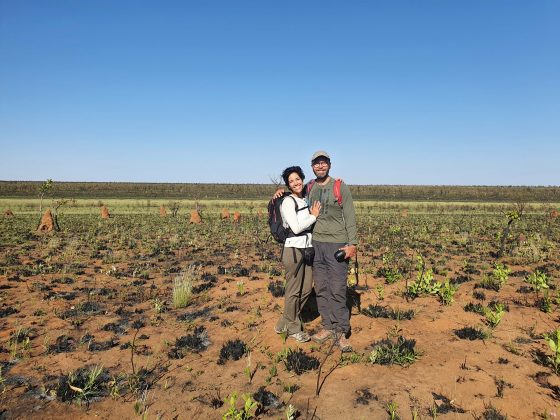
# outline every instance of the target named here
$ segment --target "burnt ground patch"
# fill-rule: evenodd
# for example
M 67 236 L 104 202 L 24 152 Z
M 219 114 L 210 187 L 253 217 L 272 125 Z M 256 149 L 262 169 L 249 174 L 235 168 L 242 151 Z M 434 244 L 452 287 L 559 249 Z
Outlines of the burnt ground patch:
M 182 359 L 189 352 L 199 353 L 207 349 L 211 344 L 204 326 L 195 327 L 193 334 L 189 334 L 176 339 L 175 344 L 168 352 L 168 356 L 172 359 Z
M 250 273 L 249 269 L 245 268 L 238 264 L 237 265 L 227 268 L 229 267 L 218 266 L 217 271 L 219 275 L 226 275 L 224 274 L 232 275 L 236 277 L 247 277 L 251 274 Z
M 478 300 L 482 301 L 486 300 L 486 296 L 484 292 L 475 290 L 472 294 L 473 298 L 477 299 Z
M 554 366 L 552 362 L 552 358 L 546 353 L 540 349 L 535 349 L 530 352 L 533 358 L 533 361 L 538 364 L 545 367 L 549 367 L 553 369 L 554 369 Z
M 358 404 L 365 405 L 369 405 L 370 400 L 371 401 L 378 401 L 378 397 L 370 392 L 370 389 L 366 387 L 367 388 L 362 388 L 355 391 L 357 395 L 356 402 Z
M 12 307 L 8 306 L 5 306 L 0 309 L 0 318 L 6 317 L 10 315 L 15 314 L 19 312 L 18 310 Z
M 180 321 L 186 321 L 191 322 L 199 318 L 206 317 L 211 313 L 211 308 L 203 308 L 203 309 L 196 311 L 190 312 L 177 316 L 177 320 Z
M 219 365 L 223 365 L 228 360 L 239 360 L 246 353 L 248 349 L 246 345 L 243 341 L 239 339 L 229 340 L 221 347 L 219 358 L 217 362 Z
M 92 341 L 95 337 L 91 334 L 87 333 L 81 337 L 79 341 L 79 343 L 80 345 L 87 344 Z
M 512 277 L 514 277 L 525 278 L 528 274 L 529 276 L 530 272 L 526 270 L 518 270 L 513 272 L 509 275 Z
M 236 277 L 247 277 L 251 274 L 250 273 L 249 269 L 246 268 L 241 266 L 242 265 L 237 264 L 230 269 L 229 273 Z
M 468 264 L 463 271 L 468 275 L 478 275 L 482 272 L 479 270 L 471 264 Z
M 62 319 L 74 318 L 83 315 L 97 315 L 103 313 L 103 306 L 97 302 L 88 301 L 77 304 L 72 308 L 61 313 L 59 316 Z
M 320 364 L 319 360 L 312 356 L 308 355 L 300 348 L 296 350 L 289 349 L 284 363 L 288 371 L 294 372 L 296 375 L 300 375 L 304 373 L 318 368 Z
M 129 320 L 133 315 L 137 315 L 145 313 L 144 312 L 144 310 L 139 308 L 135 308 L 134 311 L 130 311 L 126 309 L 125 308 L 124 306 L 120 306 L 115 310 L 115 314 L 125 319 Z
M 37 292 L 44 292 L 52 290 L 52 286 L 42 283 L 38 281 L 35 281 L 31 284 L 30 289 Z
M 460 407 L 456 407 L 450 399 L 442 395 L 432 392 L 432 395 L 434 399 L 434 404 L 436 408 L 436 412 L 439 414 L 444 414 L 452 412 L 455 413 L 465 413 L 465 410 Z
M 268 272 L 269 275 L 274 277 L 281 276 L 282 274 L 282 272 L 276 268 L 272 267 Z M 275 259 L 275 255 L 273 254 L 267 254 L 270 256 L 267 258 L 271 259 Z
M 67 335 L 62 335 L 56 338 L 55 343 L 48 346 L 48 354 L 65 353 L 71 352 L 75 350 L 77 344 L 74 338 Z
M 192 288 L 192 292 L 195 294 L 197 294 L 210 289 L 211 288 L 215 286 L 215 283 L 209 282 L 204 282 L 204 283 L 197 285 Z
M 117 346 L 119 344 L 118 340 L 114 338 L 101 342 L 95 340 L 95 336 L 90 334 L 86 334 L 79 339 L 79 344 L 83 345 L 84 343 L 87 347 L 87 350 L 92 352 L 105 351 Z
M 108 350 L 119 345 L 119 341 L 114 339 L 110 339 L 102 342 L 93 341 L 88 344 L 88 350 L 93 352 L 104 351 Z
M 194 400 L 214 409 L 216 409 L 222 407 L 224 403 L 223 399 L 220 395 L 219 391 L 214 392 L 216 393 L 206 393 L 198 396 L 194 398 Z
M 50 300 L 61 299 L 69 301 L 75 299 L 77 295 L 77 293 L 76 292 L 56 291 L 49 291 L 49 292 L 43 295 L 43 300 Z
M 538 372 L 533 376 L 532 376 L 536 383 L 540 386 L 551 391 L 551 397 L 556 400 L 560 402 L 560 386 L 551 384 L 548 379 L 552 374 L 548 372 Z
M 285 292 L 284 282 L 280 281 L 273 281 L 269 283 L 267 288 L 270 293 L 271 293 L 273 297 L 280 297 L 284 296 Z
M 116 295 L 116 289 L 112 288 L 103 287 L 101 288 L 97 288 L 81 287 L 83 288 L 78 288 L 79 291 L 83 293 L 87 296 L 89 297 L 98 296 L 102 296 L 106 297 L 111 298 L 115 295 Z
M 213 287 L 217 284 L 217 277 L 209 273 L 204 273 L 201 277 L 202 283 L 193 287 L 192 291 L 196 294 L 208 290 Z
M 142 355 L 147 356 L 154 354 L 153 353 L 150 346 L 139 344 L 135 344 L 134 347 L 134 354 Z M 132 345 L 130 341 L 120 345 L 120 350 L 122 350 L 131 349 Z
M 3 375 L 7 374 L 11 368 L 15 363 L 16 362 L 4 361 L 0 361 L 0 369 Z
M 64 277 L 60 278 L 56 278 L 51 280 L 51 284 L 66 284 L 66 285 L 75 283 L 75 281 L 73 278 L 67 277 Z
M 470 276 L 466 275 L 460 275 L 452 279 L 450 283 L 453 285 L 460 285 L 464 283 L 472 281 L 474 279 Z
M 509 304 L 508 303 L 497 300 L 494 299 L 488 303 L 488 308 L 494 311 L 495 311 L 501 306 L 503 310 L 507 311 L 505 312 L 510 312 Z
M 506 420 L 509 418 L 505 415 L 504 415 L 497 409 L 490 404 L 491 405 L 485 406 L 485 410 L 482 414 L 480 418 L 484 420 Z
M 33 382 L 32 378 L 19 375 L 13 375 L 15 376 L 11 376 L 4 378 L 3 384 L 11 386 L 15 388 L 24 387 L 27 389 L 31 389 L 33 386 Z
M 58 379 L 58 382 L 55 387 L 57 398 L 64 402 L 74 401 L 78 403 L 88 403 L 108 395 L 107 382 L 111 379 L 107 369 L 96 367 L 89 367 L 85 366 L 65 375 L 61 375 Z
M 454 334 L 461 339 L 467 339 L 472 341 L 475 340 L 483 340 L 489 337 L 483 330 L 479 328 L 469 327 L 465 327 L 457 330 L 454 330 Z
M 517 289 L 517 292 L 523 294 L 528 294 L 533 293 L 533 289 L 531 287 L 524 285 Z
M 483 305 L 479 303 L 475 303 L 469 302 L 468 304 L 464 306 L 464 311 L 476 313 L 482 315 L 484 314 L 484 307 Z
M 374 318 L 383 318 L 397 320 L 411 320 L 415 314 L 414 310 L 409 310 L 403 311 L 399 309 L 395 310 L 387 306 L 374 305 L 370 305 L 361 311 L 361 313 L 369 317 Z
M 253 398 L 258 404 L 258 408 L 255 414 L 258 415 L 265 413 L 272 409 L 279 409 L 284 405 L 277 395 L 265 389 L 263 385 L 253 394 Z
M 126 319 L 121 319 L 117 322 L 111 322 L 107 324 L 106 324 L 101 328 L 103 331 L 112 332 L 115 334 L 119 335 L 123 335 L 126 333 L 128 325 L 128 320 Z
M 20 343 L 24 342 L 26 339 L 31 340 L 37 337 L 37 333 L 35 329 L 34 328 L 20 327 L 10 333 L 10 341 Z

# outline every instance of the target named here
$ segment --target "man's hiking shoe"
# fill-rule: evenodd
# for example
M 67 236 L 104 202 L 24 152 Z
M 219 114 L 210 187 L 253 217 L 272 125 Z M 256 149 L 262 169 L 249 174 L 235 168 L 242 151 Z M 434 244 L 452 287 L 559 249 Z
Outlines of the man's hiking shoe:
M 344 334 L 340 334 L 337 339 L 337 344 L 341 352 L 350 352 L 352 351 L 352 347 L 349 341 L 345 336 Z
M 302 343 L 310 341 L 310 336 L 305 332 L 302 331 L 297 333 L 289 335 L 289 337 L 294 339 L 295 340 L 300 343 Z
M 312 340 L 317 343 L 321 344 L 325 342 L 332 336 L 333 336 L 333 332 L 331 330 L 323 329 L 322 330 L 312 336 L 311 339 Z
M 286 328 L 285 327 L 281 329 L 280 329 L 276 326 L 275 326 L 274 330 L 276 334 L 281 334 L 285 332 L 286 332 Z

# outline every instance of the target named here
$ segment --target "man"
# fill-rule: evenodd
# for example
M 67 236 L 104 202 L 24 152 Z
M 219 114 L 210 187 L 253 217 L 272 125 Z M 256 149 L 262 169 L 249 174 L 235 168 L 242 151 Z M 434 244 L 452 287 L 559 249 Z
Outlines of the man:
M 347 185 L 330 177 L 329 173 L 331 168 L 330 156 L 324 151 L 316 151 L 311 158 L 311 166 L 316 178 L 306 186 L 308 203 L 310 207 L 317 201 L 321 203 L 321 210 L 313 230 L 312 241 L 315 252 L 312 272 L 318 307 L 322 320 L 322 329 L 310 338 L 317 343 L 323 343 L 331 338 L 335 339 L 340 349 L 344 352 L 353 350 L 347 337 L 350 331 L 350 311 L 346 305 L 347 285 L 347 273 L 349 258 L 356 258 L 357 247 L 355 211 L 351 194 Z M 343 250 L 347 258 L 342 262 L 338 262 L 333 255 L 339 250 Z M 275 197 L 280 196 L 284 190 L 277 190 Z M 337 191 L 334 190 L 337 183 Z
M 319 312 L 322 319 L 322 330 L 311 337 L 314 342 L 322 343 L 333 337 L 337 340 L 337 344 L 342 351 L 352 351 L 348 336 L 350 329 L 350 312 L 346 304 L 348 259 L 357 257 L 357 244 L 355 211 L 351 194 L 346 183 L 340 182 L 340 191 L 341 201 L 335 195 L 335 180 L 329 175 L 331 167 L 330 156 L 324 151 L 317 151 L 312 155 L 311 166 L 316 178 L 315 182 L 308 189 L 308 201 L 310 206 L 318 200 L 321 204 L 321 211 L 313 230 L 313 245 L 315 249 L 315 258 L 313 264 L 313 277 Z M 343 262 L 339 262 L 335 259 L 334 255 L 337 250 L 345 251 L 346 258 Z

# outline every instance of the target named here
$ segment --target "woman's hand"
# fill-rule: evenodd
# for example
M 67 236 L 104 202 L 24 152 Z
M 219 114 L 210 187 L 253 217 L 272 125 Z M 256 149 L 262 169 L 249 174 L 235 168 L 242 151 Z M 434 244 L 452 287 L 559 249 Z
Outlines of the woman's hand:
M 310 214 L 311 214 L 316 217 L 318 217 L 320 213 L 321 205 L 322 204 L 318 201 L 315 201 L 311 208 L 310 209 Z

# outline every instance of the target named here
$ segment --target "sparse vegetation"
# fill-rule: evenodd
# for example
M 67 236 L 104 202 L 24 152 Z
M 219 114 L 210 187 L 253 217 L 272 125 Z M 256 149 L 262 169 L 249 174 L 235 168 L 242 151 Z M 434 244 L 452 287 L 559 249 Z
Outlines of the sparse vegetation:
M 183 308 L 189 305 L 191 301 L 192 297 L 192 292 L 193 286 L 195 279 L 194 266 L 190 266 L 184 270 L 174 279 L 173 292 L 173 305 L 175 309 Z
M 505 305 L 499 303 L 492 308 L 489 307 L 484 310 L 484 316 L 485 314 L 487 324 L 492 328 L 497 327 L 501 321 L 504 313 Z
M 61 376 L 56 389 L 56 396 L 65 402 L 70 401 L 74 401 L 79 405 L 84 404 L 88 404 L 96 398 L 107 394 L 107 389 L 106 384 L 108 381 L 108 376 L 106 370 L 101 366 L 94 366 L 90 368 L 82 368 L 71 372 L 66 375 Z
M 167 417 L 177 406 L 173 396 L 178 395 L 202 416 L 218 417 L 231 408 L 229 396 L 238 395 L 231 415 L 279 418 L 317 418 L 325 415 L 321 407 L 302 398 L 316 382 L 329 394 L 341 386 L 340 377 L 348 377 L 356 385 L 357 395 L 340 403 L 341 410 L 351 410 L 358 417 L 372 414 L 390 416 L 388 404 L 404 401 L 400 389 L 388 388 L 389 394 L 374 395 L 366 388 L 377 389 L 378 369 L 404 373 L 410 382 L 421 384 L 409 394 L 428 391 L 417 378 L 427 372 L 457 374 L 457 383 L 476 378 L 468 373 L 484 369 L 496 382 L 491 397 L 513 399 L 535 382 L 547 391 L 541 395 L 553 405 L 558 394 L 553 375 L 558 372 L 555 332 L 544 332 L 538 318 L 552 325 L 557 319 L 560 267 L 557 255 L 560 242 L 560 226 L 543 205 L 528 204 L 522 217 L 511 226 L 503 256 L 496 261 L 496 233 L 503 228 L 503 205 L 484 203 L 414 203 L 357 201 L 360 261 L 359 283 L 349 291 L 352 353 L 341 354 L 331 338 L 323 344 L 305 343 L 289 349 L 288 333 L 275 335 L 272 328 L 283 310 L 284 274 L 277 245 L 269 241 L 265 219 L 257 215 L 266 202 L 250 201 L 197 200 L 204 221 L 201 225 L 187 224 L 195 201 L 180 200 L 175 217 L 160 217 L 160 207 L 164 204 L 171 213 L 170 198 L 126 200 L 101 199 L 111 212 L 111 219 L 100 219 L 98 200 L 74 200 L 62 214 L 61 230 L 48 235 L 34 234 L 39 201 L 9 200 L 15 216 L 0 218 L 0 319 L 6 337 L 0 343 L 0 403 L 10 416 L 17 410 L 27 410 L 22 416 L 50 415 L 63 409 L 73 416 L 89 407 L 106 416 L 105 407 L 115 408 L 115 416 Z M 411 400 L 412 416 L 426 416 L 431 406 L 434 417 L 457 409 L 465 388 L 459 387 L 455 397 L 437 396 L 429 407 Z M 305 331 L 311 334 L 319 327 L 316 298 L 312 293 L 302 313 Z M 190 278 L 184 298 L 176 299 L 175 279 Z M 238 224 L 218 217 L 224 207 L 243 215 Z M 84 392 L 61 387 L 57 397 L 61 377 L 69 378 L 65 365 L 73 375 L 68 383 Z M 504 373 L 519 366 L 530 374 L 518 378 Z M 536 407 L 516 407 L 517 412 L 530 418 Z M 246 411 L 244 394 L 258 405 Z M 406 406 L 395 407 L 394 414 L 405 416 Z M 532 246 L 531 259 L 522 253 Z M 59 196 L 56 182 L 51 195 Z M 388 338 L 376 342 L 385 330 Z
M 556 374 L 560 374 L 560 329 L 556 329 L 553 333 L 549 334 L 545 334 L 544 338 L 550 349 L 553 355 L 547 357 Z
M 241 408 L 237 408 L 237 400 L 238 398 L 237 393 L 233 393 L 232 395 L 227 398 L 226 402 L 230 403 L 227 411 L 223 414 L 222 419 L 225 420 L 229 419 L 236 420 L 248 420 L 254 418 L 255 412 L 257 408 L 258 403 L 252 399 L 250 395 L 246 394 L 242 395 L 243 400 L 244 402 Z
M 538 295 L 541 290 L 549 288 L 548 281 L 546 274 L 538 270 L 534 271 L 536 272 L 530 274 L 526 277 L 526 281 L 530 284 L 538 300 Z
M 449 280 L 445 280 L 447 281 L 443 284 L 438 292 L 439 297 L 441 301 L 444 305 L 450 305 L 452 304 L 454 300 L 454 296 L 458 289 L 458 286 L 451 284 Z
M 506 284 L 511 270 L 502 264 L 496 264 L 495 268 L 490 275 L 485 275 L 481 282 L 480 282 L 479 286 L 485 289 L 491 290 L 498 291 Z
M 385 339 L 373 344 L 373 349 L 369 355 L 369 361 L 374 364 L 378 364 L 387 365 L 396 364 L 404 366 L 414 363 L 419 356 L 419 352 L 415 349 L 416 341 L 412 339 L 406 339 L 399 335 L 395 340 Z
M 432 268 L 427 268 L 424 258 L 421 256 L 417 256 L 417 275 L 416 280 L 407 285 L 407 295 L 413 298 L 428 294 L 437 295 L 439 292 L 442 284 L 436 281 L 435 282 Z

